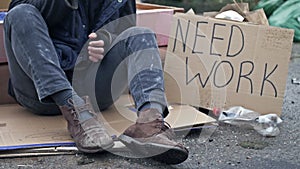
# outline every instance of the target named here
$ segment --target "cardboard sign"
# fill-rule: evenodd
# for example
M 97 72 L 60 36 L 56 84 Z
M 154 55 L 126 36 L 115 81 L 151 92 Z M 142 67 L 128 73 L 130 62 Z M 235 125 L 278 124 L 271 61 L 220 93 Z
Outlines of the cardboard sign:
M 272 27 L 217 19 L 191 14 L 185 14 L 177 13 L 174 17 L 166 55 L 165 68 L 166 89 L 168 100 L 174 102 L 209 108 L 228 108 L 234 106 L 241 106 L 258 112 L 262 114 L 272 113 L 281 114 L 287 76 L 289 59 L 291 54 L 293 35 L 293 30 Z

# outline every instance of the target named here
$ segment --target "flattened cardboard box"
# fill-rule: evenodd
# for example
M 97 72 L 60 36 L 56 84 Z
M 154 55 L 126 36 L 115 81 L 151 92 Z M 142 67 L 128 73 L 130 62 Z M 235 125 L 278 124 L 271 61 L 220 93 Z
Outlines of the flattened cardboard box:
M 165 81 L 168 101 L 209 108 L 219 108 L 224 109 L 234 106 L 241 106 L 258 112 L 262 114 L 272 113 L 281 114 L 287 76 L 289 60 L 291 55 L 293 36 L 293 30 L 279 28 L 267 26 L 223 20 L 191 14 L 190 13 L 184 14 L 177 13 L 173 18 L 171 34 L 169 40 L 165 63 L 166 83 Z
M 137 25 L 142 27 L 146 27 L 149 28 L 156 33 L 156 37 L 158 46 L 167 46 L 168 42 L 168 38 L 170 31 L 170 29 L 172 18 L 174 11 L 173 9 L 149 9 L 145 10 L 139 9 L 137 11 Z
M 41 116 L 35 115 L 17 105 L 0 105 L 0 152 L 6 150 L 11 150 L 29 148 L 65 146 L 74 146 L 74 143 L 69 134 L 66 128 L 66 122 L 62 116 Z M 135 122 L 136 118 L 136 113 L 132 109 L 132 99 L 127 95 L 123 95 L 115 104 L 114 108 L 111 108 L 98 114 L 100 119 L 103 121 L 110 134 L 117 136 L 123 132 L 126 128 Z M 179 105 L 173 105 L 169 116 L 165 119 L 171 126 L 177 129 L 190 129 L 194 126 L 215 122 L 214 119 L 204 114 L 189 106 Z
M 11 1 L 12 0 L 1 0 L 0 3 L 0 9 L 7 9 L 9 4 Z
M 179 12 L 184 12 L 184 8 L 160 5 L 145 3 L 138 3 L 138 1 L 136 5 L 137 9 L 137 24 L 138 26 L 150 28 L 152 30 L 156 33 L 156 37 L 158 46 L 167 46 L 168 42 L 168 37 L 170 33 L 172 18 L 174 13 Z

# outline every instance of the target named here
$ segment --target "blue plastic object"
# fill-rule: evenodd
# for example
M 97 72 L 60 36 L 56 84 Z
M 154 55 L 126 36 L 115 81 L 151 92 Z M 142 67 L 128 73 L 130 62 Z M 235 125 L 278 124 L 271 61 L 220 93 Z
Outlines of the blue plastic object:
M 0 21 L 3 21 L 7 13 L 8 12 L 0 12 Z

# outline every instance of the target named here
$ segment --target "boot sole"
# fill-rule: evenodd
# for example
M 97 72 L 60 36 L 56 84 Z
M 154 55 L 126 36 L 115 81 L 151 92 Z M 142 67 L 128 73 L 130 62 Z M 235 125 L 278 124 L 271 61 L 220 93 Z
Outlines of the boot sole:
M 187 159 L 188 157 L 188 151 L 179 147 L 174 146 L 170 146 L 162 144 L 152 143 L 143 143 L 131 137 L 122 134 L 122 135 L 119 136 L 119 140 L 124 144 L 134 153 L 141 156 L 141 158 L 151 158 L 155 160 L 166 164 L 170 164 L 172 165 L 181 163 Z
M 85 148 L 77 147 L 78 149 L 79 150 L 85 153 L 97 153 L 102 152 L 113 147 L 114 146 L 114 142 L 111 142 L 111 144 L 106 145 L 102 147 L 96 148 Z

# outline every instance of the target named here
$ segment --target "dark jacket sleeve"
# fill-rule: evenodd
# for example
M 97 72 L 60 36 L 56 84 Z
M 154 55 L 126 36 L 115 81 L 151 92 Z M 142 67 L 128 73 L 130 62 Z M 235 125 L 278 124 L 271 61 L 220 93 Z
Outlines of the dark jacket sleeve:
M 9 10 L 16 6 L 20 4 L 30 4 L 34 6 L 40 11 L 48 26 L 52 26 L 59 22 L 61 18 L 62 18 L 66 15 L 71 13 L 73 9 L 77 9 L 78 7 L 78 0 L 12 0 L 9 6 Z

